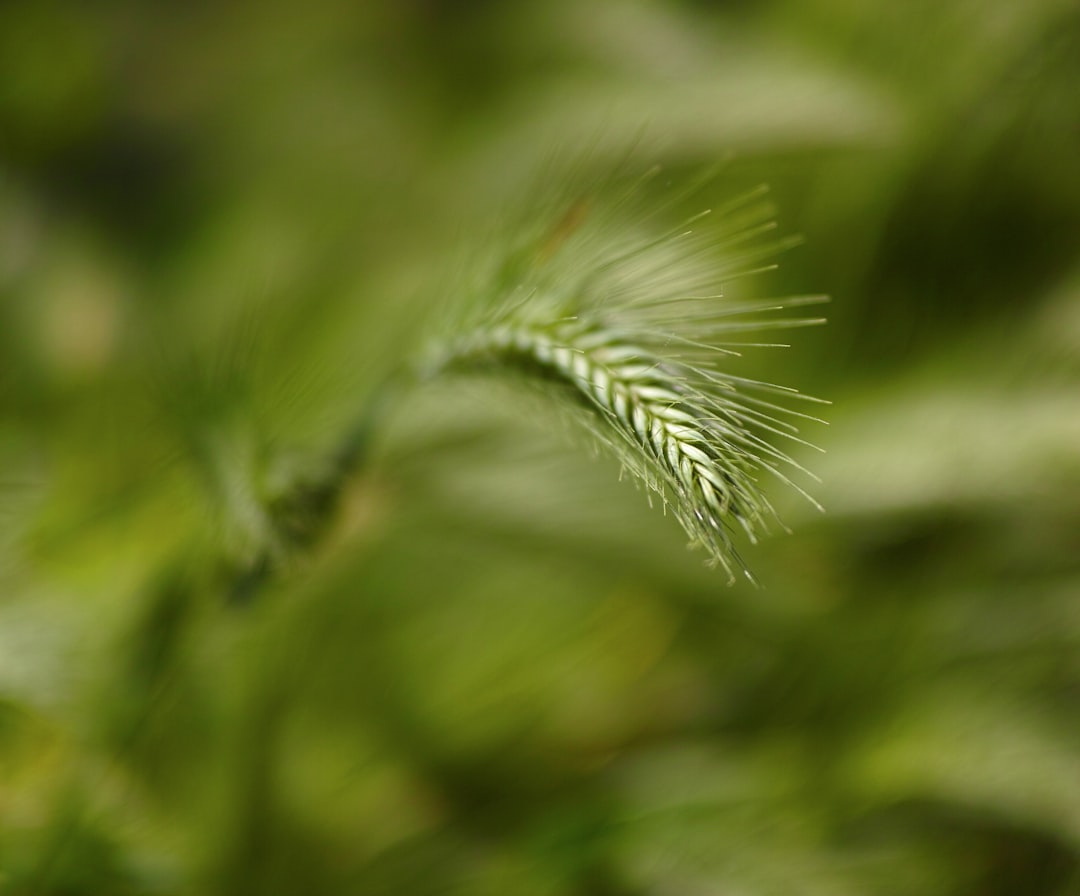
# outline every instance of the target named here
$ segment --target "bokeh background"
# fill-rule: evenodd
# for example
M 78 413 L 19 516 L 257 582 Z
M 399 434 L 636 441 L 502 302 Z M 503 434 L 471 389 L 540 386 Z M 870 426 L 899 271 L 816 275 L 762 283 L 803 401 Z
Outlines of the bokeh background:
M 155 3 L 10 0 L 0 7 L 0 892 L 7 894 L 489 894 L 493 896 L 1062 895 L 1080 893 L 1080 18 L 1076 0 L 773 0 L 720 3 L 630 0 Z M 793 349 L 755 353 L 754 373 L 832 399 L 828 427 L 807 427 L 827 454 L 797 453 L 820 477 L 825 516 L 773 489 L 792 532 L 744 552 L 764 588 L 726 587 L 673 523 L 531 403 L 524 414 L 485 382 L 435 386 L 397 397 L 347 477 L 326 461 L 402 352 L 428 306 L 448 298 L 461 253 L 495 251 L 532 198 L 573 183 L 606 184 L 627 159 L 664 166 L 657 191 L 723 162 L 709 186 L 673 216 L 768 182 L 781 230 L 805 242 L 745 288 L 755 295 L 830 293 L 829 326 L 792 335 Z

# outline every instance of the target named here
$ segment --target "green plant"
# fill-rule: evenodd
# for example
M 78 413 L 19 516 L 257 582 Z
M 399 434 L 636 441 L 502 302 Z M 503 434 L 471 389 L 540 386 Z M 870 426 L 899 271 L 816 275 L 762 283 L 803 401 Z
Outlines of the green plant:
M 1080 344 L 1079 12 L 1073 0 L 866 4 L 826 0 L 714 4 L 662 0 L 562 0 L 533 4 L 407 2 L 231 5 L 13 1 L 0 6 L 0 892 L 20 896 L 343 893 L 645 896 L 723 892 L 812 896 L 1076 896 L 1080 884 L 1079 737 L 1080 563 Z M 724 387 L 682 368 L 678 379 L 789 424 L 803 419 L 746 400 L 809 409 L 733 378 L 790 384 L 837 400 L 828 434 L 807 421 L 806 438 L 829 446 L 823 458 L 763 427 L 750 431 L 821 476 L 819 515 L 764 467 L 746 471 L 797 534 L 741 551 L 768 588 L 757 593 L 683 551 L 684 533 L 615 476 L 621 456 L 643 466 L 681 507 L 664 459 L 596 388 L 597 352 L 616 347 L 728 377 Z M 684 201 L 666 182 L 726 157 L 722 193 L 769 180 L 787 228 L 806 235 L 811 250 L 785 255 L 779 272 L 741 279 L 773 250 L 759 198 L 713 213 L 688 237 L 660 237 L 712 200 L 711 187 Z M 810 285 L 839 297 L 827 328 L 798 333 L 798 350 L 724 353 L 758 334 L 697 325 L 778 322 L 787 312 L 718 313 Z M 610 175 L 644 144 L 667 173 L 628 191 Z M 589 145 L 586 159 L 559 158 L 542 177 L 552 201 L 506 201 L 535 178 L 551 148 Z M 619 324 L 620 335 L 557 366 L 554 347 Z M 805 486 L 805 478 L 754 442 L 747 450 Z M 660 339 L 671 328 L 710 349 Z M 621 275 L 588 276 L 616 257 Z M 729 511 L 732 543 L 748 540 Z M 507 205 L 530 213 L 503 224 Z
M 624 470 L 670 509 L 692 540 L 734 583 L 737 572 L 755 582 L 732 537 L 736 529 L 752 542 L 781 522 L 767 494 L 766 476 L 791 487 L 820 509 L 792 474 L 815 478 L 780 446 L 785 440 L 812 447 L 793 420 L 823 422 L 790 406 L 796 402 L 822 403 L 794 389 L 739 375 L 729 370 L 744 347 L 782 347 L 746 340 L 748 333 L 821 324 L 824 318 L 784 316 L 784 310 L 822 303 L 822 295 L 765 301 L 724 295 L 724 285 L 773 267 L 763 263 L 792 243 L 768 238 L 775 226 L 760 187 L 718 209 L 701 212 L 671 228 L 662 226 L 665 203 L 645 200 L 642 188 L 655 177 L 656 169 L 606 202 L 558 198 L 520 227 L 521 235 L 472 276 L 450 284 L 417 349 L 389 371 L 331 457 L 318 464 L 297 467 L 275 486 L 256 488 L 254 495 L 221 481 L 231 463 L 214 450 L 196 450 L 216 494 L 231 495 L 242 548 L 230 561 L 233 594 L 248 596 L 288 557 L 317 543 L 331 520 L 345 482 L 362 464 L 378 431 L 405 394 L 439 378 L 476 373 L 528 382 L 544 399 L 560 401 L 595 442 L 618 460 Z M 200 438 L 205 438 L 206 415 L 197 410 L 193 420 Z
M 746 275 L 786 244 L 759 240 L 774 227 L 757 190 L 721 210 L 720 230 L 708 227 L 709 210 L 662 234 L 632 234 L 634 223 L 604 231 L 605 217 L 579 201 L 550 228 L 528 238 L 490 278 L 471 291 L 478 297 L 462 322 L 447 324 L 434 339 L 418 370 L 421 380 L 456 371 L 519 372 L 587 409 L 582 418 L 592 436 L 615 455 L 624 469 L 669 505 L 691 538 L 733 581 L 737 570 L 753 580 L 730 535 L 736 526 L 753 542 L 779 520 L 760 480 L 767 473 L 814 501 L 787 473 L 792 470 L 811 475 L 770 439 L 806 444 L 790 417 L 818 420 L 784 405 L 783 400 L 819 401 L 792 389 L 737 375 L 727 369 L 738 354 L 740 334 L 823 323 L 823 318 L 774 317 L 775 311 L 824 301 L 818 295 L 776 302 L 725 298 L 723 282 Z

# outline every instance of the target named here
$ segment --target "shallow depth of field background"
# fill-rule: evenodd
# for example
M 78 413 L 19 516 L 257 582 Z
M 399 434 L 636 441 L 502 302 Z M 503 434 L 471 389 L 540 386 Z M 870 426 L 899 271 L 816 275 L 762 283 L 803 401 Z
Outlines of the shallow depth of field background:
M 574 0 L 512 4 L 413 0 L 150 4 L 15 0 L 0 5 L 0 894 L 488 894 L 492 896 L 840 896 L 1063 896 L 1080 892 L 1080 10 L 1074 0 L 779 0 L 729 3 Z M 754 295 L 830 293 L 829 326 L 791 334 L 792 349 L 753 352 L 747 371 L 833 400 L 828 426 L 806 430 L 828 453 L 796 452 L 821 478 L 822 516 L 779 488 L 770 489 L 793 532 L 744 551 L 765 588 L 726 587 L 658 508 L 570 437 L 532 396 L 522 407 L 495 385 L 453 383 L 402 397 L 347 487 L 339 516 L 299 558 L 249 587 L 221 572 L 248 563 L 264 504 L 333 449 L 433 302 L 446 302 L 463 255 L 497 250 L 530 201 L 570 182 L 599 184 L 621 165 L 665 166 L 644 206 L 721 160 L 720 174 L 673 221 L 767 181 L 782 233 L 805 237 L 774 272 L 743 284 Z

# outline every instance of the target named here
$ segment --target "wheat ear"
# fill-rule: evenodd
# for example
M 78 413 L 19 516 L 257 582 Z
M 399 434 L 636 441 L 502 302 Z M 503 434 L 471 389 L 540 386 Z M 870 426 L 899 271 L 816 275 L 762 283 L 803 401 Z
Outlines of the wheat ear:
M 732 540 L 732 530 L 741 529 L 752 543 L 779 521 L 760 481 L 763 475 L 775 476 L 817 504 L 788 474 L 793 469 L 814 478 L 774 443 L 785 438 L 805 445 L 792 418 L 818 419 L 789 408 L 786 399 L 810 399 L 794 390 L 734 375 L 727 364 L 739 355 L 730 339 L 750 331 L 821 323 L 821 318 L 769 318 L 771 312 L 824 300 L 820 297 L 761 302 L 725 300 L 719 283 L 756 271 L 759 260 L 783 247 L 777 243 L 746 249 L 746 244 L 771 227 L 766 208 L 744 210 L 722 240 L 689 226 L 704 214 L 659 237 L 612 238 L 576 223 L 568 234 L 564 218 L 556 225 L 554 250 L 550 232 L 497 272 L 497 284 L 477 287 L 472 294 L 489 297 L 468 312 L 466 320 L 441 328 L 458 336 L 437 335 L 421 363 L 421 379 L 459 370 L 519 371 L 551 385 L 558 384 L 588 410 L 592 434 L 614 452 L 624 466 L 669 506 L 690 536 L 732 580 L 739 571 L 753 581 Z M 709 255 L 719 246 L 731 250 L 725 258 Z M 626 225 L 619 221 L 613 231 L 623 234 Z

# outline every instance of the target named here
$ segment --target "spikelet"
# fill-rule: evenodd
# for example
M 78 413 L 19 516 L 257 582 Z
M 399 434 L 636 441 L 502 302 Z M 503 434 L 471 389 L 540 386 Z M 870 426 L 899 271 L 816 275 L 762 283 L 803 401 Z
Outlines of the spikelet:
M 804 443 L 790 417 L 817 420 L 780 404 L 785 398 L 817 401 L 790 389 L 734 375 L 725 369 L 736 355 L 731 338 L 752 331 L 822 323 L 820 318 L 767 317 L 769 313 L 824 300 L 816 296 L 769 302 L 725 299 L 719 288 L 725 281 L 754 272 L 762 259 L 784 248 L 782 243 L 752 244 L 772 227 L 758 190 L 723 210 L 730 221 L 726 233 L 697 232 L 696 226 L 708 212 L 661 236 L 610 239 L 590 228 L 582 203 L 575 204 L 544 237 L 503 265 L 490 283 L 472 291 L 488 300 L 476 302 L 465 322 L 447 327 L 423 358 L 423 377 L 464 370 L 518 371 L 551 384 L 560 383 L 590 411 L 591 431 L 639 481 L 661 496 L 690 536 L 733 581 L 738 570 L 753 581 L 730 536 L 736 527 L 753 543 L 779 521 L 761 486 L 762 473 L 771 474 L 812 500 L 787 474 L 792 468 L 808 475 L 775 441 L 784 439 Z

